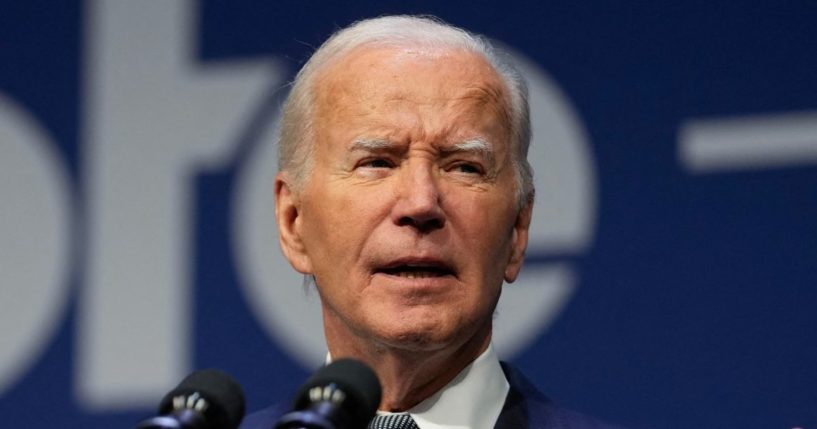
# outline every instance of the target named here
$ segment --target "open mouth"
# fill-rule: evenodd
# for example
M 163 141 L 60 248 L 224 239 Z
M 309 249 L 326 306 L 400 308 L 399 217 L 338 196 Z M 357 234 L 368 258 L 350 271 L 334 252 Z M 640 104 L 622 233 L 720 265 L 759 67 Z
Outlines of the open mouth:
M 454 275 L 454 271 L 444 265 L 427 265 L 402 264 L 391 267 L 383 268 L 376 271 L 378 273 L 410 279 L 436 278 Z

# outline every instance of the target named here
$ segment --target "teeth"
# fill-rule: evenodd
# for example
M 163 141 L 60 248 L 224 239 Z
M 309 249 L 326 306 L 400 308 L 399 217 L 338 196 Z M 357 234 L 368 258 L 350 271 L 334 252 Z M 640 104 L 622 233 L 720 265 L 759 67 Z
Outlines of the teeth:
M 388 268 L 380 270 L 383 273 L 390 275 L 408 279 L 419 279 L 443 277 L 451 274 L 449 271 L 444 269 L 430 266 L 420 266 L 404 265 L 399 267 Z
M 405 278 L 412 279 L 420 279 L 425 278 L 436 277 L 440 274 L 434 272 L 426 271 L 404 271 L 398 273 L 398 276 Z

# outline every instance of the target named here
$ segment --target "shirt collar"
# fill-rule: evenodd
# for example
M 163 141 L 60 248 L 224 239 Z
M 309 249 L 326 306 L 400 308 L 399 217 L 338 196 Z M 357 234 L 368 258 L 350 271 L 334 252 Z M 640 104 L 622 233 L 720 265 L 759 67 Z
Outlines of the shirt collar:
M 508 382 L 504 375 L 493 347 L 491 346 L 445 386 L 436 393 L 407 411 L 421 429 L 449 429 L 453 428 L 486 429 L 493 428 L 503 407 L 509 388 Z

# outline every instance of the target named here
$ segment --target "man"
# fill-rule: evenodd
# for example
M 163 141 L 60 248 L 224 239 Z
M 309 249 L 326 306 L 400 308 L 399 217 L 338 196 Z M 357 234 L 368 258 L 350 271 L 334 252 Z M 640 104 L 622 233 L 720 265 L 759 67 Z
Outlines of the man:
M 523 79 L 484 40 L 430 18 L 395 16 L 362 21 L 338 32 L 319 48 L 297 76 L 285 108 L 280 135 L 279 170 L 275 183 L 276 213 L 282 251 L 296 270 L 313 277 L 321 298 L 327 346 L 332 358 L 353 357 L 373 367 L 384 387 L 380 413 L 406 413 L 420 429 L 452 427 L 487 428 L 499 427 L 576 428 L 604 427 L 590 419 L 557 408 L 511 368 L 501 366 L 491 346 L 492 318 L 504 281 L 513 282 L 522 268 L 534 196 L 532 177 L 526 157 L 530 136 L 527 95 Z M 242 428 L 270 429 L 281 411 L 272 408 L 247 417 Z

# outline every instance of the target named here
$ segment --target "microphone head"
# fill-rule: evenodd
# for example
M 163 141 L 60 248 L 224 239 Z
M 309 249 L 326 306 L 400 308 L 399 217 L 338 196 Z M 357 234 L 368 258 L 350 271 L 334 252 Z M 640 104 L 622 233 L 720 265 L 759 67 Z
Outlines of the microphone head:
M 201 415 L 208 429 L 233 429 L 237 428 L 245 413 L 245 401 L 242 388 L 231 376 L 222 371 L 214 369 L 206 369 L 191 373 L 174 389 L 163 398 L 159 406 L 159 414 L 164 415 L 189 410 L 193 411 Z
M 332 402 L 336 404 L 338 409 L 342 409 L 349 420 L 337 426 L 350 428 L 365 427 L 374 415 L 380 403 L 382 393 L 380 383 L 374 371 L 362 362 L 352 359 L 339 359 L 320 369 L 314 373 L 300 389 L 296 397 L 295 410 L 303 410 L 316 403 L 323 402 Z

